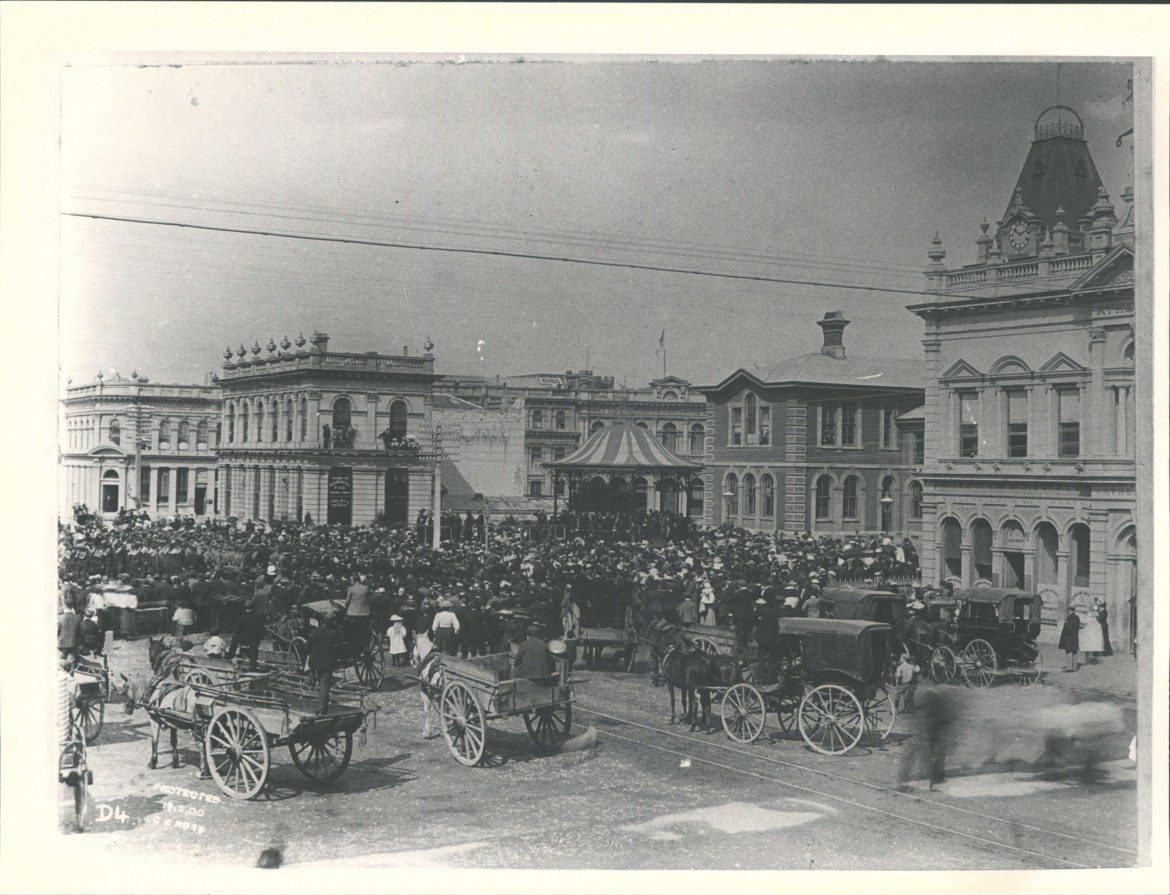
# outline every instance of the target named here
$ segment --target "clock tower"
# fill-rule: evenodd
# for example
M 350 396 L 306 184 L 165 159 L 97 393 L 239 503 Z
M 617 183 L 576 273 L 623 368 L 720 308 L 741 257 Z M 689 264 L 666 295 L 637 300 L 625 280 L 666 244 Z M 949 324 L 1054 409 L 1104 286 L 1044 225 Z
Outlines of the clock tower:
M 1082 119 L 1072 108 L 1059 105 L 1046 108 L 1035 120 L 1033 141 L 1007 207 L 987 248 L 988 256 L 980 261 L 1005 262 L 1036 257 L 1060 242 L 1066 253 L 1075 254 L 1088 249 L 1094 220 L 1093 210 L 1103 194 L 1103 187 L 1085 139 Z

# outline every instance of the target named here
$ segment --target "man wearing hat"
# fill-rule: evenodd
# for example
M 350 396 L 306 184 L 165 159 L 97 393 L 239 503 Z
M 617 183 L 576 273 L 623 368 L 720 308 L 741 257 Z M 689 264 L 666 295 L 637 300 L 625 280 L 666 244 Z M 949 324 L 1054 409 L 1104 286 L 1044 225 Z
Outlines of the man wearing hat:
M 543 682 L 551 676 L 551 661 L 546 641 L 539 636 L 539 627 L 533 624 L 528 626 L 526 638 L 519 644 L 513 661 L 514 669 L 513 678 L 524 678 L 539 682 Z
M 244 612 L 238 618 L 236 628 L 228 654 L 228 659 L 234 659 L 239 651 L 247 658 L 249 670 L 255 670 L 258 663 L 258 653 L 261 642 L 265 634 L 265 618 L 256 609 L 256 603 L 254 599 L 249 599 L 245 604 Z

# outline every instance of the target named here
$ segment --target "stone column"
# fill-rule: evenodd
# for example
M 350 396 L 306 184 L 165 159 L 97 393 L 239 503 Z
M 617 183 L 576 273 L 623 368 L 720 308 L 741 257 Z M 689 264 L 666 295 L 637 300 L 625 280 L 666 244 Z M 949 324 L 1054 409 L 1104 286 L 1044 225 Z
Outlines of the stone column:
M 961 556 L 961 571 L 960 576 L 963 584 L 967 586 L 971 585 L 974 580 L 972 559 L 973 555 L 973 545 L 967 542 L 970 536 L 969 528 L 963 531 L 964 537 L 964 543 L 960 544 Z
M 152 465 L 149 467 L 150 485 L 150 493 L 149 506 L 148 510 L 152 519 L 157 518 L 158 506 L 158 501 L 159 469 L 157 465 Z
M 441 464 L 436 462 L 433 469 L 432 496 L 432 513 L 434 521 L 432 545 L 433 549 L 439 549 L 441 544 Z
M 356 446 L 363 446 L 372 449 L 376 449 L 379 443 L 377 437 L 380 431 L 377 419 L 378 395 L 374 393 L 366 393 L 367 406 L 365 430 L 361 433 L 359 441 Z
M 1089 329 L 1089 345 L 1092 376 L 1087 396 L 1082 388 L 1082 396 L 1088 398 L 1088 406 L 1082 409 L 1082 420 L 1087 422 L 1087 432 L 1082 433 L 1082 438 L 1085 442 L 1082 456 L 1094 458 L 1111 455 L 1109 439 L 1110 433 L 1108 422 L 1111 413 L 1109 389 L 1105 385 L 1104 374 L 1106 339 L 1105 328 L 1093 327 Z
M 307 440 L 307 446 L 318 447 L 322 446 L 321 425 L 319 418 L 321 393 L 315 391 L 306 393 L 308 400 L 308 420 L 306 428 Z
M 1055 580 L 1054 585 L 1057 591 L 1058 608 L 1062 619 L 1067 607 L 1070 594 L 1069 565 L 1070 551 L 1066 549 L 1060 549 L 1060 544 L 1064 541 L 1065 535 L 1059 535 L 1058 548 L 1056 552 L 1055 573 Z

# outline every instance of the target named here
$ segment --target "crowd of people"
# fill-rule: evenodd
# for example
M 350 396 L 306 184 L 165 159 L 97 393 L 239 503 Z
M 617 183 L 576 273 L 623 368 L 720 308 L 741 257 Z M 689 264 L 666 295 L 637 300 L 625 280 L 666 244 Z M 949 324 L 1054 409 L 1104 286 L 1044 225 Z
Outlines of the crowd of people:
M 843 579 L 876 586 L 916 580 L 919 560 L 910 541 L 874 536 L 839 538 L 811 534 L 755 533 L 729 527 L 697 530 L 686 520 L 658 514 L 625 520 L 593 514 L 561 514 L 555 531 L 550 524 L 502 524 L 483 533 L 484 519 L 466 515 L 458 536 L 435 551 L 416 529 L 286 524 L 265 525 L 222 520 L 158 522 L 130 513 L 112 526 L 90 519 L 59 527 L 60 610 L 78 620 L 60 625 L 61 650 L 82 648 L 82 620 L 89 618 L 99 629 L 113 627 L 106 616 L 111 592 L 132 593 L 138 605 L 163 607 L 179 633 L 232 631 L 247 612 L 269 622 L 301 604 L 335 600 L 345 603 L 355 582 L 369 590 L 356 614 L 383 633 L 393 663 L 402 664 L 421 635 L 445 651 L 474 656 L 507 648 L 508 638 L 524 637 L 531 626 L 548 636 L 571 635 L 583 624 L 628 625 L 630 605 L 662 595 L 684 621 L 732 626 L 746 638 L 762 612 L 815 614 L 820 591 Z

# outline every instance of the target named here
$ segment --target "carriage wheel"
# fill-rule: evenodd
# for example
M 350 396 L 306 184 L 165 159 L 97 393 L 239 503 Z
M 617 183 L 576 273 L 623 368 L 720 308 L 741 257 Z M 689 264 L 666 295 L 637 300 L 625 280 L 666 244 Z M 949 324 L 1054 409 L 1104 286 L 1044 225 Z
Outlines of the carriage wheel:
M 1029 662 L 1026 660 L 1021 660 L 1019 681 L 1022 686 L 1029 687 L 1038 683 L 1042 677 L 1043 669 L 1042 657 L 1038 649 L 1034 658 Z
M 346 770 L 351 758 L 353 741 L 351 732 L 334 732 L 323 735 L 318 735 L 304 741 L 289 743 L 288 747 L 292 760 L 300 772 L 310 779 L 320 783 L 327 783 L 335 780 Z
M 996 678 L 997 660 L 995 651 L 987 641 L 982 639 L 974 639 L 965 647 L 959 659 L 966 680 L 968 685 L 983 688 L 989 687 Z
M 745 744 L 754 742 L 761 735 L 766 719 L 766 707 L 763 697 L 755 687 L 746 683 L 737 683 L 724 692 L 721 705 L 721 714 L 724 730 L 731 739 Z
M 719 650 L 715 643 L 704 637 L 700 636 L 693 639 L 694 646 L 707 655 L 719 655 Z
M 797 728 L 797 718 L 800 704 L 807 691 L 807 687 L 800 687 L 796 693 L 787 687 L 773 698 L 778 724 L 781 729 L 787 733 Z
M 482 759 L 485 751 L 486 725 L 484 714 L 474 694 L 463 684 L 457 681 L 449 684 L 443 690 L 440 701 L 440 712 L 443 734 L 450 751 L 457 761 L 467 766 L 477 766 Z
M 362 685 L 371 690 L 377 690 L 383 682 L 385 669 L 385 663 L 384 648 L 379 635 L 371 630 L 368 646 L 354 660 L 353 666 L 356 677 Z
M 893 730 L 896 716 L 896 709 L 894 701 L 887 687 L 880 685 L 863 702 L 864 721 L 868 744 L 874 744 L 886 739 Z
M 945 645 L 939 645 L 932 650 L 929 662 L 929 669 L 932 680 L 939 683 L 948 683 L 953 680 L 958 671 L 958 663 L 953 650 Z
M 184 675 L 183 682 L 189 686 L 213 686 L 215 683 L 207 672 L 199 669 L 195 669 Z
M 572 721 L 572 709 L 570 704 L 556 706 L 538 709 L 533 712 L 524 712 L 523 718 L 528 733 L 537 746 L 545 750 L 554 750 L 564 743 L 570 732 Z
M 286 655 L 289 662 L 293 665 L 296 672 L 303 672 L 305 667 L 305 663 L 308 653 L 308 645 L 307 640 L 303 637 L 298 636 L 293 638 L 289 645 Z
M 215 713 L 206 731 L 205 744 L 209 769 L 218 787 L 233 799 L 254 799 L 264 788 L 270 765 L 269 748 L 264 730 L 254 715 L 246 709 L 224 708 Z
M 79 699 L 77 703 L 77 720 L 84 730 L 86 743 L 90 743 L 96 740 L 102 730 L 104 722 L 104 699 L 99 695 Z
M 797 715 L 797 722 L 802 738 L 816 752 L 828 755 L 844 754 L 856 746 L 865 731 L 864 712 L 861 703 L 851 691 L 839 684 L 823 684 L 812 689 L 802 698 Z

